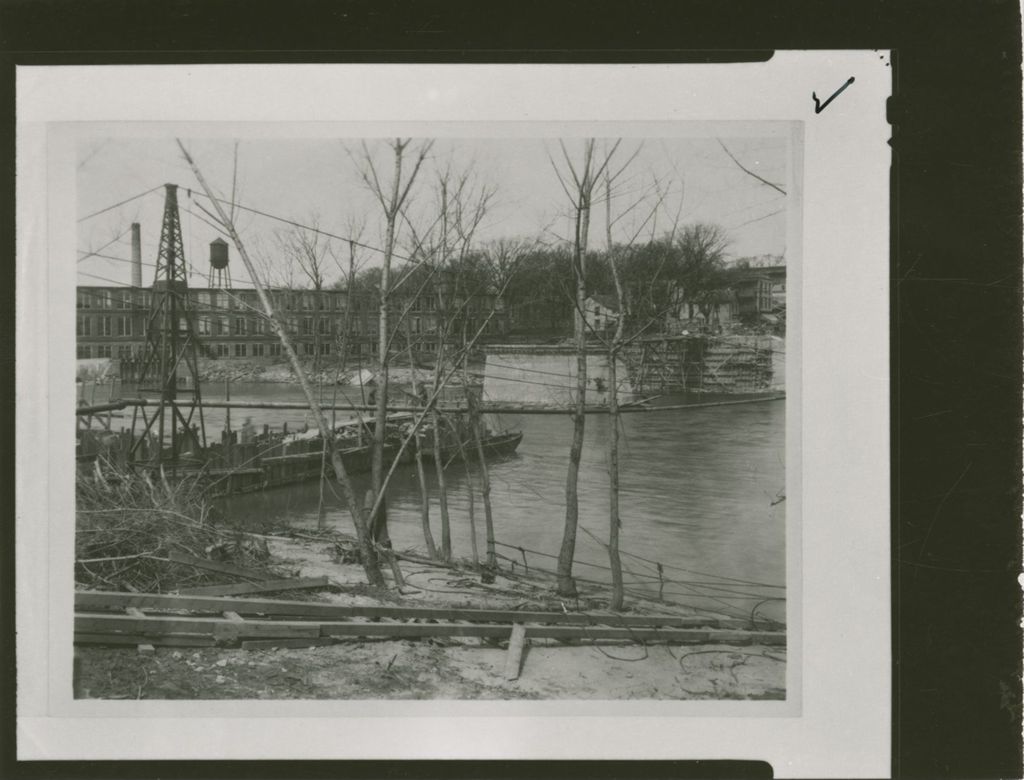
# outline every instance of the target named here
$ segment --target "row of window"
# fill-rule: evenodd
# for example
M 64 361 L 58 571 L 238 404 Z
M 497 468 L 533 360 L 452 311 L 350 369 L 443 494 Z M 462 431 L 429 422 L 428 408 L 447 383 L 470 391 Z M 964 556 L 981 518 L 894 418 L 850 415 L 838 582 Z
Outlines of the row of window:
M 265 343 L 217 343 L 208 345 L 209 354 L 218 357 L 280 357 L 282 353 L 282 346 L 279 342 Z M 142 351 L 141 347 L 137 345 L 83 344 L 77 347 L 77 359 L 104 358 L 112 358 L 127 359 L 140 356 Z M 318 344 L 306 342 L 295 346 L 299 354 L 307 356 L 332 354 L 332 345 L 328 342 Z M 357 357 L 364 351 L 361 344 L 355 343 L 348 346 L 349 356 Z M 426 342 L 416 346 L 421 351 L 431 353 L 436 351 L 436 343 Z M 379 344 L 372 342 L 365 351 L 369 354 L 377 354 Z
M 348 305 L 348 294 L 343 291 L 318 292 L 314 291 L 271 291 L 269 295 L 274 308 L 285 311 L 344 311 Z M 116 309 L 149 308 L 152 301 L 150 290 L 136 289 L 80 289 L 77 294 L 77 309 Z M 232 291 L 209 289 L 190 291 L 190 296 L 197 309 L 257 310 L 261 308 L 256 291 Z M 419 294 L 411 310 L 430 313 L 436 311 L 438 301 L 433 293 Z M 470 296 L 468 303 L 461 297 L 452 301 L 452 308 L 472 310 L 488 308 L 489 301 L 480 302 L 476 296 Z M 357 299 L 355 309 L 376 308 L 369 296 L 362 296 L 362 300 Z
M 145 322 L 133 327 L 133 318 L 129 316 L 77 316 L 76 321 L 76 336 L 132 337 L 137 330 L 139 335 L 145 335 Z
M 76 335 L 80 337 L 100 336 L 107 337 L 122 337 L 145 336 L 147 319 L 138 316 L 126 315 L 80 315 L 76 316 Z M 269 332 L 265 319 L 221 316 L 207 317 L 196 317 L 196 329 L 199 336 L 239 336 L 262 335 Z M 329 336 L 344 333 L 345 319 L 337 319 L 305 317 L 306 318 L 287 318 L 286 325 L 290 334 L 304 336 Z M 410 331 L 415 335 L 436 330 L 435 318 L 410 317 L 409 322 Z M 349 322 L 349 334 L 373 333 L 376 329 L 370 326 L 377 324 L 357 318 Z M 473 319 L 466 322 L 469 332 L 475 332 L 476 323 Z M 491 331 L 497 326 L 493 322 L 488 324 L 487 330 Z

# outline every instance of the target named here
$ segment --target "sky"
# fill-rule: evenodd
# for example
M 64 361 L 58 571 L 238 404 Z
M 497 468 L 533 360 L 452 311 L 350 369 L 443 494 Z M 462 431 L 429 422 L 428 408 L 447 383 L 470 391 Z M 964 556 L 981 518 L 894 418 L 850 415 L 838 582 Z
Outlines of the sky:
M 374 248 L 383 247 L 381 209 L 357 173 L 364 142 L 360 139 L 243 137 L 183 139 L 209 185 L 224 199 L 231 199 L 236 141 L 238 162 L 234 201 L 280 220 L 239 209 L 235 223 L 248 252 L 276 262 L 281 234 L 293 229 L 282 218 L 351 238 L 353 221 L 365 223 L 362 241 Z M 80 138 L 77 170 L 78 284 L 121 284 L 130 282 L 130 223 L 141 223 L 144 286 L 152 283 L 163 212 L 165 183 L 177 183 L 184 248 L 193 287 L 207 284 L 209 243 L 219 235 L 199 206 L 214 211 L 172 137 Z M 642 228 L 641 239 L 667 231 L 673 223 L 712 222 L 724 227 L 730 239 L 729 257 L 785 254 L 787 196 L 742 171 L 727 155 L 717 137 L 623 138 L 612 160 L 615 170 L 627 163 L 618 178 L 612 200 L 615 242 L 628 240 Z M 570 237 L 570 205 L 552 162 L 566 173 L 558 138 L 437 138 L 409 194 L 409 218 L 421 228 L 432 220 L 438 170 L 472 167 L 477 181 L 496 192 L 476 237 L 481 241 L 515 237 L 555 244 Z M 720 137 L 730 152 L 748 169 L 786 189 L 789 150 L 786 136 L 768 131 L 752 135 L 749 125 L 741 137 Z M 393 163 L 388 147 L 379 138 L 364 141 L 384 177 L 390 175 Z M 605 246 L 605 207 L 602 201 L 593 210 L 589 246 Z M 252 286 L 235 247 L 230 248 L 233 286 Z M 366 268 L 380 263 L 381 252 L 364 248 L 359 259 Z M 582 141 L 569 138 L 565 148 L 575 163 L 581 159 Z M 398 236 L 398 254 L 411 247 L 411 235 L 407 228 Z M 331 238 L 339 257 L 347 256 L 347 243 Z M 329 284 L 341 275 L 341 267 L 332 267 L 326 276 Z M 658 208 L 655 187 L 665 196 Z M 598 141 L 599 150 L 614 141 Z

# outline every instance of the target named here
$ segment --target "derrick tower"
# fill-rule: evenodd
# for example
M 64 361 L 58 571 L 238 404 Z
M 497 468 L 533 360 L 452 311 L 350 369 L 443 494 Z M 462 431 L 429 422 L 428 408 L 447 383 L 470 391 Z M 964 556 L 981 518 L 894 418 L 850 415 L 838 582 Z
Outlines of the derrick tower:
M 177 198 L 177 185 L 166 183 L 164 212 L 149 313 L 146 325 L 146 343 L 138 375 L 139 392 L 159 393 L 159 403 L 149 417 L 142 406 L 143 426 L 142 435 L 133 439 L 132 456 L 143 447 L 147 448 L 147 459 L 155 464 L 178 462 L 182 453 L 191 452 L 197 457 L 204 451 L 206 442 L 197 360 L 198 337 L 194 314 L 188 294 L 187 277 Z M 179 369 L 189 379 L 184 390 L 179 390 Z

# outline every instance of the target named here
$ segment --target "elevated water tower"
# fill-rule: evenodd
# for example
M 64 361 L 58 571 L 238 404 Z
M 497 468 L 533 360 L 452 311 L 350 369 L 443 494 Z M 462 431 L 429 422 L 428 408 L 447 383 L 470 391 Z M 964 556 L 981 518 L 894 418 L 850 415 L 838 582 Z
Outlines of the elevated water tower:
M 229 266 L 229 245 L 224 239 L 217 237 L 209 244 L 209 256 L 210 268 L 208 276 L 210 287 L 216 289 L 231 289 L 231 278 Z

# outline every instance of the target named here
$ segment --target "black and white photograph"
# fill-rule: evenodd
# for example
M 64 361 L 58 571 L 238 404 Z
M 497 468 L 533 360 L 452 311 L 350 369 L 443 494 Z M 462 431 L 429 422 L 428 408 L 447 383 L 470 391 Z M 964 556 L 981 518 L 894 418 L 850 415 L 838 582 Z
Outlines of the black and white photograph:
M 793 186 L 793 160 L 802 154 L 793 122 L 694 123 L 662 136 L 348 137 L 79 135 L 76 163 L 74 697 L 88 699 L 414 699 L 785 700 L 787 696 L 787 269 L 800 249 L 786 245 L 800 200 Z
M 742 66 L 238 66 L 24 69 L 19 81 L 18 617 L 19 750 L 42 759 L 762 759 L 792 776 L 877 772 L 887 756 L 889 648 L 886 214 L 888 64 L 884 53 L 790 53 Z

